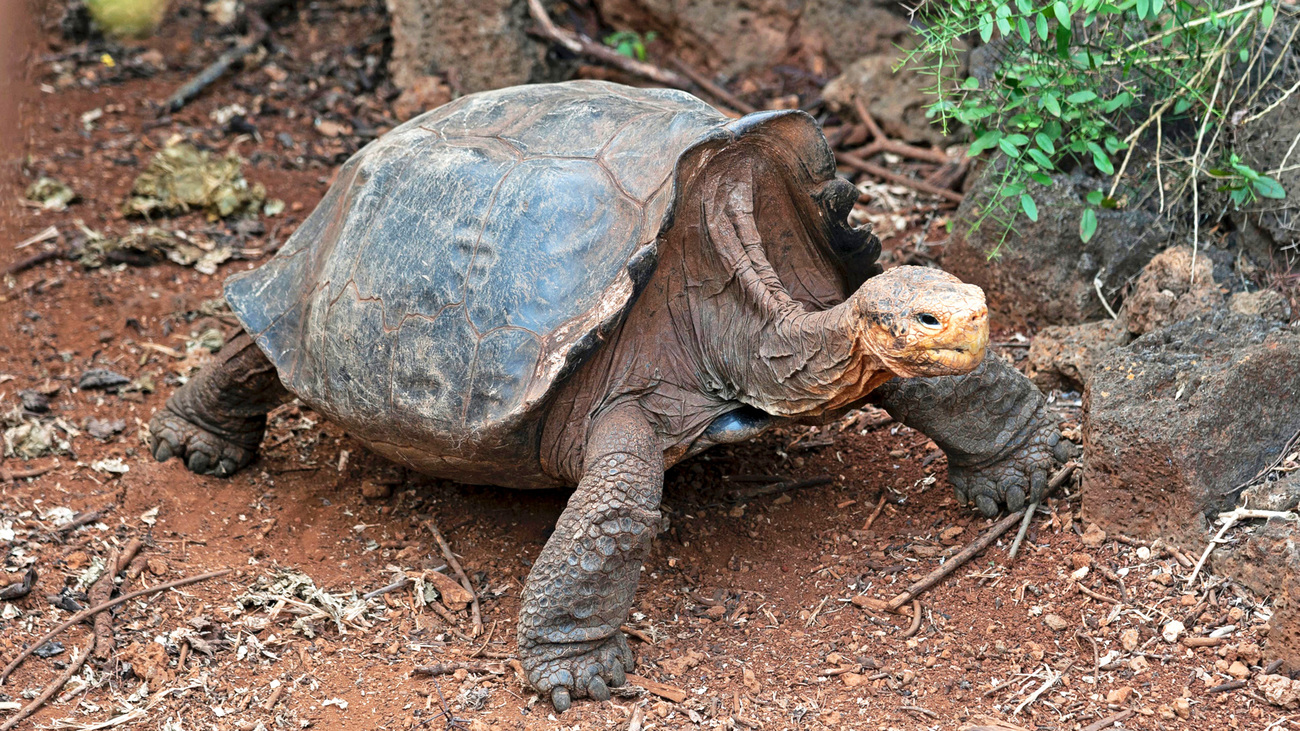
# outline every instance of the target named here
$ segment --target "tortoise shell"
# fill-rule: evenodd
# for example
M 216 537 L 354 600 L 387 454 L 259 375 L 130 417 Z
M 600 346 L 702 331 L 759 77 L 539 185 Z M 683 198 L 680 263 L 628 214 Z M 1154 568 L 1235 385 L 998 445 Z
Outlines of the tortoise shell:
M 469 481 L 532 487 L 557 484 L 538 467 L 537 450 L 546 405 L 559 383 L 594 352 L 620 322 L 658 263 L 656 242 L 671 226 L 679 181 L 710 151 L 774 125 L 783 126 L 782 141 L 797 140 L 799 158 L 822 180 L 834 176 L 833 157 L 814 120 L 801 112 L 760 113 L 732 121 L 689 93 L 660 89 L 637 89 L 593 80 L 509 88 L 466 96 L 411 120 L 363 148 L 343 166 L 326 196 L 275 257 L 257 269 L 232 276 L 225 285 L 226 298 L 240 321 L 275 365 L 285 386 L 307 404 L 344 426 L 378 453 L 426 473 Z

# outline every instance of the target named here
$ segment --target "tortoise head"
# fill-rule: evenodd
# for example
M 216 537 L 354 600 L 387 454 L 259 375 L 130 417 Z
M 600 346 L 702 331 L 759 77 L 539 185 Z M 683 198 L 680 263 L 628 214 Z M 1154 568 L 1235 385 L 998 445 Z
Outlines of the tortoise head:
M 964 374 L 975 369 L 983 359 L 989 337 L 988 314 L 983 291 L 977 286 L 964 283 L 948 273 L 924 267 L 898 266 L 870 279 L 851 298 L 857 312 L 861 338 L 865 346 L 879 358 L 888 370 L 901 377 L 922 377 Z

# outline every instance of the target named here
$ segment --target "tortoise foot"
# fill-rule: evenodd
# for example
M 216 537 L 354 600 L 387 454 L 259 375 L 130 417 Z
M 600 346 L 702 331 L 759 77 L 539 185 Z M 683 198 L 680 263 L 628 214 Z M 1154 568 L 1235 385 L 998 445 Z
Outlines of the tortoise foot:
M 527 650 L 521 649 L 521 659 L 530 683 L 545 696 L 549 697 L 556 711 L 562 713 L 570 707 L 573 699 L 588 698 L 599 701 L 607 700 L 611 697 L 610 688 L 622 686 L 626 681 L 626 673 L 634 668 L 633 657 L 623 633 L 616 630 L 612 636 L 597 643 L 582 643 L 591 648 L 572 655 L 576 645 L 539 644 Z
M 1010 511 L 1020 510 L 1028 504 L 1040 502 L 1052 471 L 1075 455 L 1075 444 L 1061 437 L 1057 424 L 1049 418 L 1041 418 L 1027 425 L 1028 438 L 1017 442 L 1019 446 L 1000 458 L 993 461 L 975 465 L 950 465 L 949 478 L 959 500 L 965 503 L 973 502 L 984 515 L 990 517 L 997 515 L 1003 505 Z
M 175 457 L 182 459 L 189 470 L 198 474 L 228 477 L 251 462 L 256 455 L 256 449 L 262 438 L 262 428 L 253 433 L 224 435 L 205 429 L 176 411 L 169 405 L 156 413 L 150 422 L 151 448 L 154 458 L 160 462 Z

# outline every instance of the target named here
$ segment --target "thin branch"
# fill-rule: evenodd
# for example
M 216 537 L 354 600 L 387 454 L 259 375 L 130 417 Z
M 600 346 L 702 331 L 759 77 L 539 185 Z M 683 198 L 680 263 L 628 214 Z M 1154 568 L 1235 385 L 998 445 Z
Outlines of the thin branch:
M 556 26 L 542 4 L 541 0 L 527 0 L 530 15 L 538 27 L 529 31 L 537 35 L 557 43 L 574 53 L 590 57 L 631 74 L 668 86 L 680 89 L 690 89 L 690 80 L 678 74 L 618 53 L 618 52 L 594 41 L 582 34 Z
M 836 157 L 839 162 L 880 179 L 917 190 L 917 191 L 937 196 L 956 203 L 961 203 L 964 198 L 961 194 L 895 173 L 881 166 L 870 163 L 851 153 L 843 152 L 837 152 Z
M 28 657 L 38 648 L 67 628 L 109 609 L 136 598 L 220 577 L 232 573 L 233 569 L 228 568 L 195 576 L 179 579 L 121 595 L 117 598 L 79 612 L 31 644 L 9 663 L 0 674 L 0 685 Z
M 472 597 L 471 607 L 472 611 L 472 636 L 477 637 L 482 633 L 483 627 L 478 594 L 473 587 L 462 567 L 434 520 L 431 518 L 423 522 L 423 526 L 435 539 L 443 553 L 445 558 L 456 574 L 462 586 Z
M 64 686 L 84 665 L 95 647 L 97 636 L 92 632 L 86 644 L 77 658 L 70 662 L 62 674 L 47 686 L 39 696 L 0 726 L 0 731 L 8 731 L 40 708 Z

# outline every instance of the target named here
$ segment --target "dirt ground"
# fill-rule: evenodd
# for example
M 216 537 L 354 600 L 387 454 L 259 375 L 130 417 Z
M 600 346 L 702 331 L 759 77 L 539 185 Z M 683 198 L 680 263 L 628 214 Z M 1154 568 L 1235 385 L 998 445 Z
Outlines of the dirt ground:
M 230 247 L 237 255 L 210 275 L 169 262 L 140 266 L 110 261 L 97 269 L 56 257 L 0 282 L 0 413 L 12 414 L 30 389 L 49 398 L 49 411 L 25 416 L 51 428 L 62 453 L 0 462 L 16 479 L 0 485 L 1 586 L 39 575 L 29 595 L 0 603 L 0 655 L 6 662 L 90 600 L 86 589 L 104 560 L 136 539 L 145 545 L 117 588 L 123 593 L 228 567 L 232 574 L 123 603 L 111 619 L 116 651 L 92 662 L 21 728 L 289 729 L 447 729 L 449 712 L 463 729 L 623 728 L 1090 729 L 1120 713 L 1124 729 L 1264 729 L 1296 726 L 1249 688 L 1221 687 L 1257 659 L 1269 603 L 1223 581 L 1201 594 L 1184 593 L 1182 580 L 1195 556 L 1087 531 L 1073 489 L 1046 505 L 1015 562 L 1001 540 L 922 598 L 920 622 L 876 608 L 969 543 L 992 523 L 956 504 L 945 482 L 945 460 L 928 439 L 873 412 L 822 431 L 786 430 L 694 458 L 668 472 L 664 508 L 672 527 L 656 540 L 629 623 L 642 684 L 605 703 L 580 702 L 560 718 L 517 678 L 511 663 L 519 590 L 567 495 L 469 486 L 407 474 L 362 448 L 341 429 L 297 404 L 274 413 L 261 458 L 232 480 L 196 477 L 174 462 L 156 464 L 143 446 L 148 418 L 207 355 L 211 328 L 230 334 L 234 322 L 214 303 L 225 275 L 256 265 L 258 252 L 278 246 L 322 196 L 338 163 L 391 125 L 394 90 L 384 78 L 385 17 L 380 3 L 344 0 L 303 5 L 275 22 L 269 56 L 222 80 L 177 114 L 159 117 L 156 104 L 232 42 L 191 1 L 176 4 L 167 37 L 128 45 L 62 40 L 57 7 L 42 8 L 21 94 L 21 164 L 0 181 L 0 268 L 85 238 L 79 226 L 122 235 L 135 225 L 119 212 L 134 178 L 174 136 L 246 159 L 245 174 L 287 205 L 257 226 L 213 222 L 198 212 L 156 222 Z M 409 585 L 366 599 L 359 596 L 445 567 L 442 555 L 422 526 L 430 518 L 440 525 L 481 597 L 484 634 L 472 638 L 468 609 L 450 609 Z M 0 686 L 0 725 L 63 671 L 92 635 L 84 624 L 68 629 Z M 886 243 L 892 261 L 923 259 L 927 243 L 942 238 L 942 210 L 889 203 L 882 194 L 864 216 L 898 226 Z M 22 203 L 25 187 L 43 175 L 68 183 L 81 197 L 63 212 Z M 830 481 L 807 489 L 746 497 L 764 476 Z M 79 387 L 91 369 L 108 369 L 130 383 L 108 390 Z M 1078 394 L 1055 394 L 1054 406 L 1077 439 Z M 467 662 L 454 674 L 413 675 L 414 667 Z M 1196 642 L 1169 642 L 1160 635 L 1176 620 Z M 1013 360 L 1025 349 L 1015 333 L 998 337 Z M 53 224 L 60 239 L 14 247 Z

